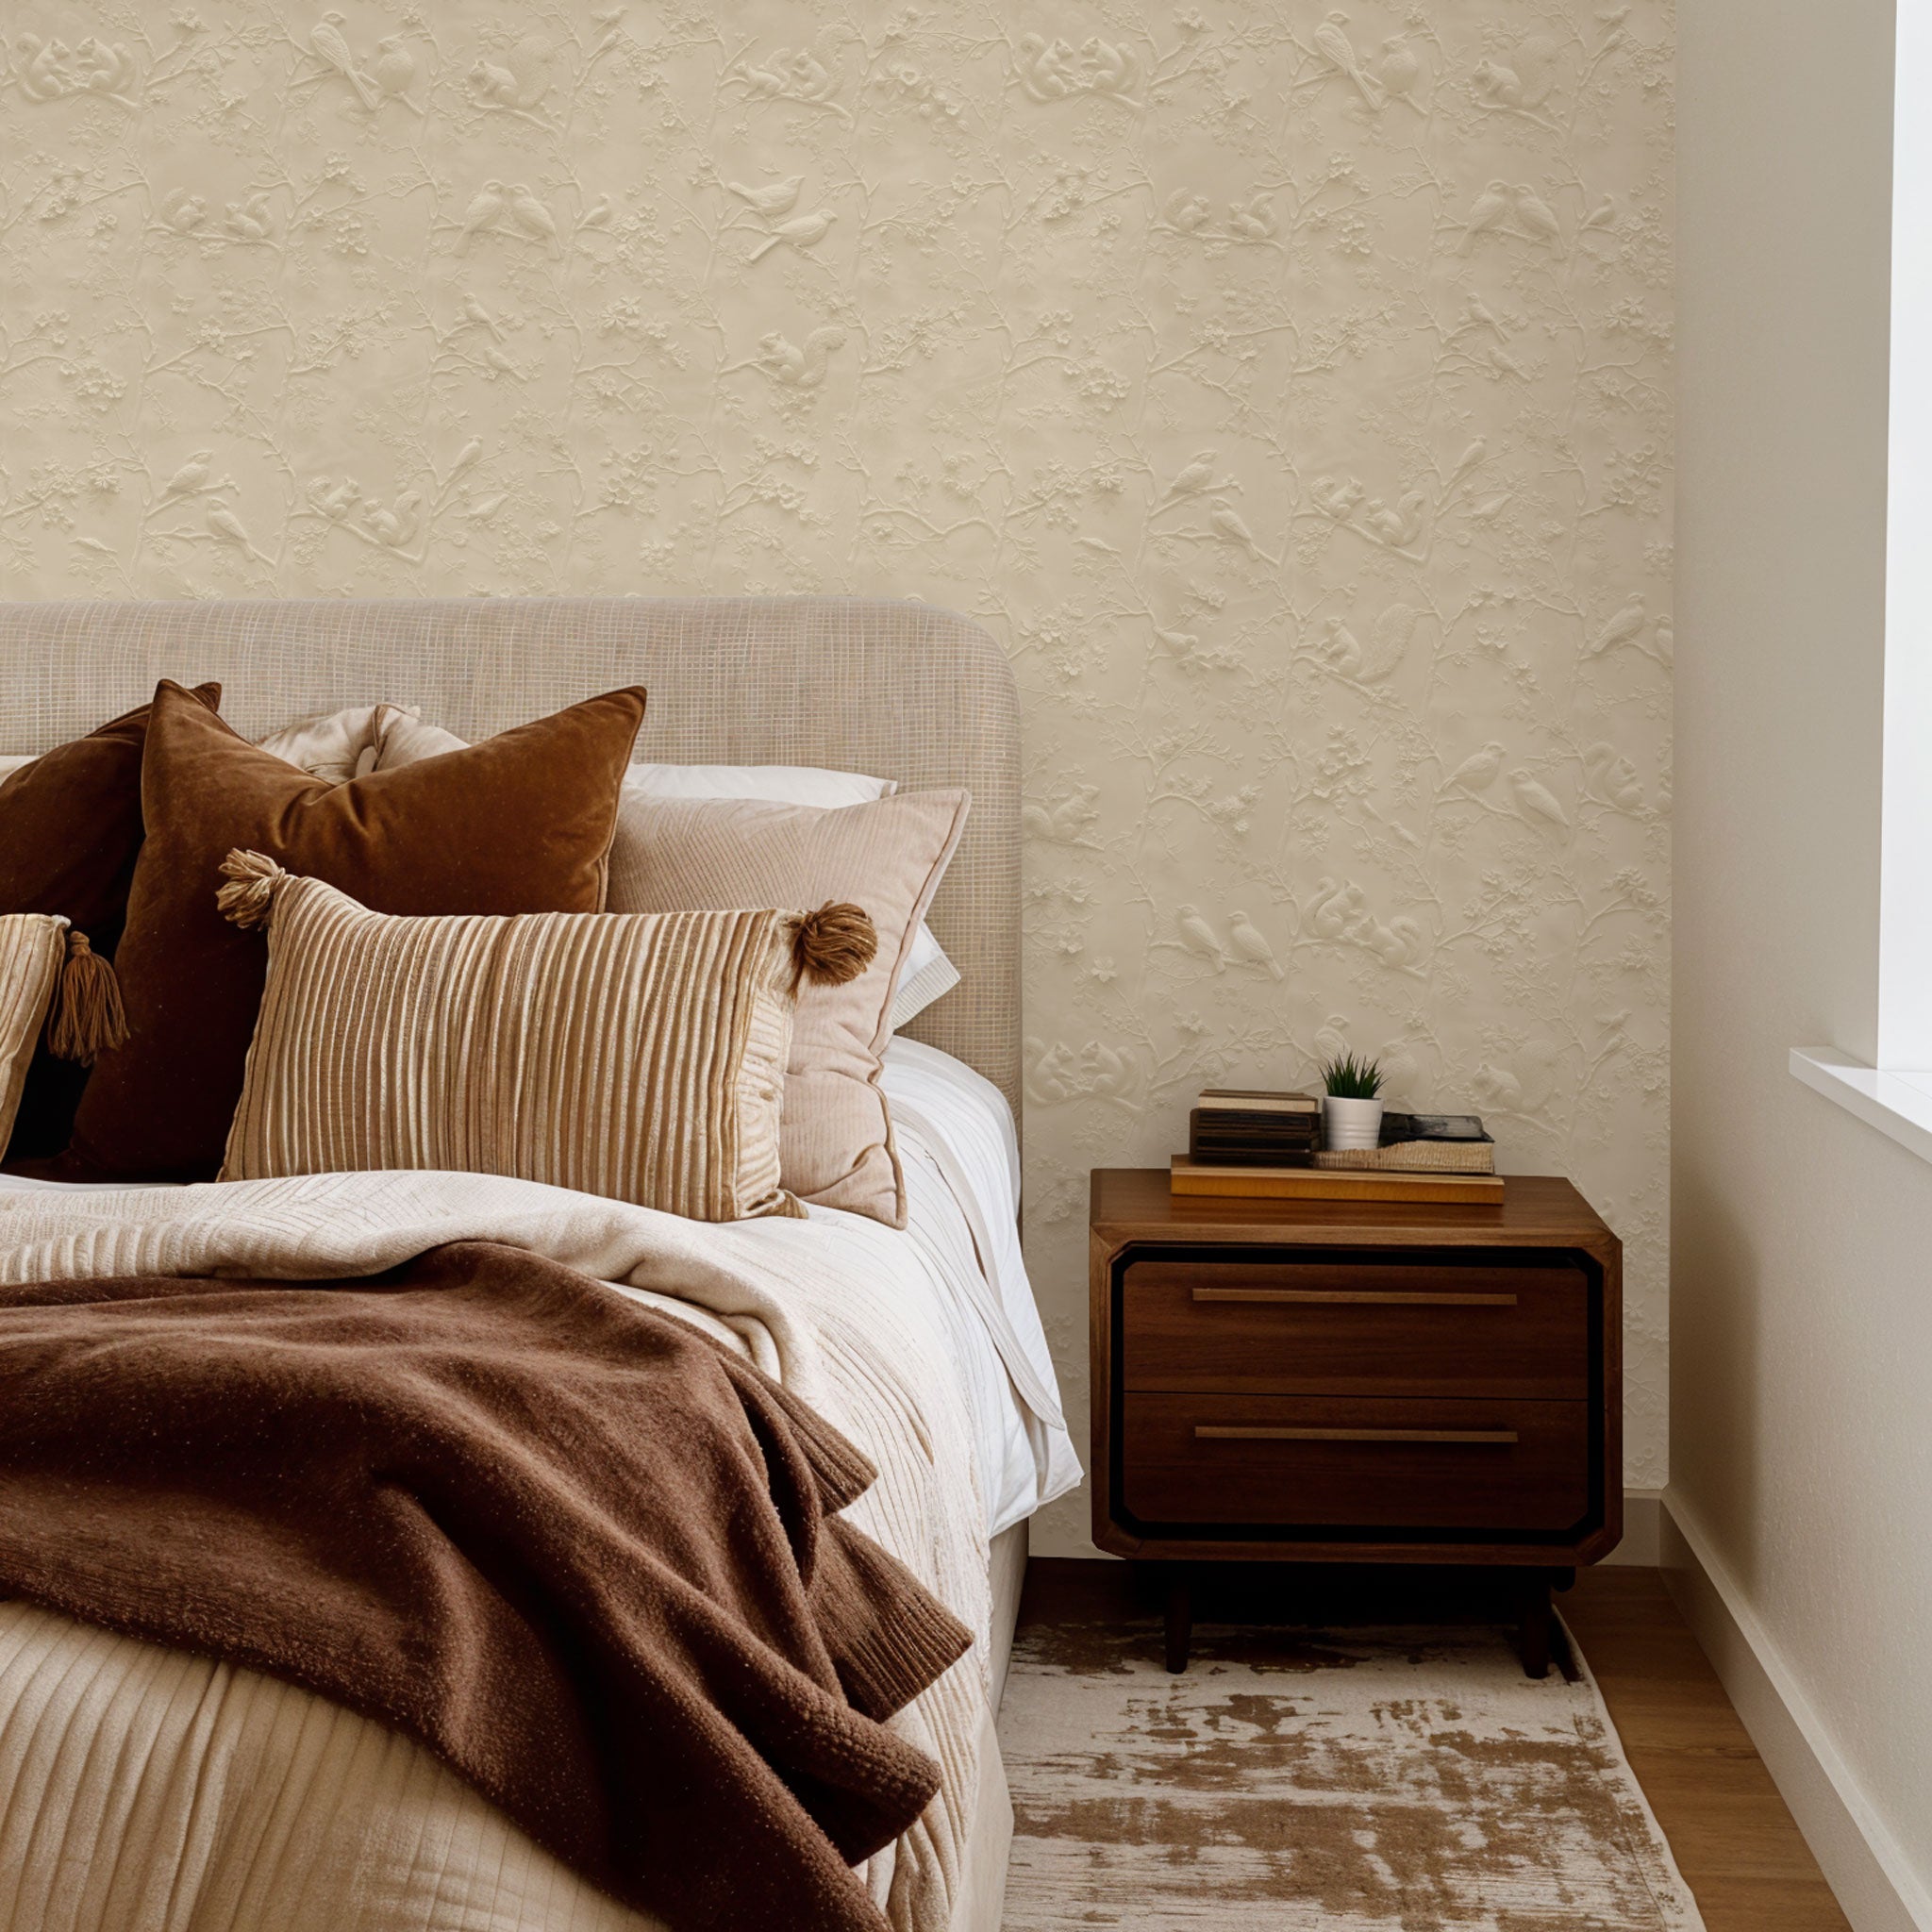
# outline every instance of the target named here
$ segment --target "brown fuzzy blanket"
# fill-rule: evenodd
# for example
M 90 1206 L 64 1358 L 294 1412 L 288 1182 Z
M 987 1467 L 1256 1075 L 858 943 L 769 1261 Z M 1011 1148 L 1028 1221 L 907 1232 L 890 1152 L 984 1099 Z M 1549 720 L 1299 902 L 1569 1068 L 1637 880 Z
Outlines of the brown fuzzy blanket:
M 246 1665 L 297 1683 L 421 1740 L 558 1857 L 625 1901 L 686 1928 L 883 1926 L 850 1867 L 906 1830 L 934 1795 L 938 1768 L 883 1724 L 967 1650 L 971 1635 L 898 1564 L 837 1516 L 874 1474 L 860 1453 L 772 1380 L 679 1321 L 641 1308 L 572 1270 L 509 1246 L 463 1241 L 373 1281 L 328 1284 L 145 1278 L 0 1287 L 0 1591 L 120 1631 Z

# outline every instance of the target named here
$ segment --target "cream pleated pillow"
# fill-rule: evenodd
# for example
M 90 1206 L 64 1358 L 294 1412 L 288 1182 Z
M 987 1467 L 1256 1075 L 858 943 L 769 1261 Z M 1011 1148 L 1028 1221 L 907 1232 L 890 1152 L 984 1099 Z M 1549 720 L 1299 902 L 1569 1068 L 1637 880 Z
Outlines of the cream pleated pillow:
M 780 1181 L 780 1118 L 794 1006 L 802 984 L 837 984 L 862 976 L 876 949 L 871 923 L 853 907 L 687 912 L 661 916 L 602 913 L 402 918 L 375 913 L 323 881 L 291 874 L 258 854 L 230 854 L 220 903 L 237 925 L 268 927 L 268 977 L 220 1178 L 232 1180 L 342 1171 L 440 1169 L 496 1174 L 559 1186 L 708 1222 L 803 1211 Z
M 68 948 L 67 919 L 52 915 L 21 913 L 0 916 L 0 1148 L 4 1148 L 10 1134 L 31 1062 L 58 987 Z

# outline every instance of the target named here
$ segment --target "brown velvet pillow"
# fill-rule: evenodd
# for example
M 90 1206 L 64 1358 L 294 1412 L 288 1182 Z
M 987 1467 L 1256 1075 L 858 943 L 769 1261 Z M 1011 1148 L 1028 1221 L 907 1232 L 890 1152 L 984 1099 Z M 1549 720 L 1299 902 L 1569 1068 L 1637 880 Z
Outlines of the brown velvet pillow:
M 0 914 L 39 913 L 61 916 L 88 936 L 95 952 L 109 958 L 116 949 L 142 834 L 141 772 L 151 706 L 143 704 L 76 740 L 57 747 L 0 780 Z M 5 1154 L 9 1162 L 58 1154 L 67 1146 L 88 1068 L 51 1058 L 42 1042 L 35 1054 Z M 197 686 L 192 696 L 213 712 L 221 699 L 219 683 Z
M 179 687 L 164 683 L 156 694 L 142 777 L 146 831 L 116 963 L 130 1033 L 126 1044 L 99 1062 L 80 1106 L 67 1171 L 76 1175 L 133 1179 L 210 1178 L 218 1170 L 242 1084 L 265 975 L 262 947 L 223 919 L 216 899 L 222 860 L 236 847 L 260 852 L 289 870 L 325 879 L 376 911 L 409 915 L 601 910 L 621 786 L 646 703 L 641 688 L 614 691 L 440 759 L 333 785 L 246 742 Z

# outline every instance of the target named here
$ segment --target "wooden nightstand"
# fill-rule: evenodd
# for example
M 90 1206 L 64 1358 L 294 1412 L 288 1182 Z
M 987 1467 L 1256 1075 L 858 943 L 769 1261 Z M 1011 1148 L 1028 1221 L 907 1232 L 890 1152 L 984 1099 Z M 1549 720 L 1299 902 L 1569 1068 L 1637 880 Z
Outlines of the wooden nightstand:
M 1094 1170 L 1091 1196 L 1091 1472 L 1094 1541 L 1121 1557 L 1174 1563 L 1168 1593 L 1168 1668 L 1185 1670 L 1191 1611 L 1185 1565 L 1207 1560 L 1506 1565 L 1522 1574 L 1524 1666 L 1533 1677 L 1547 1674 L 1551 1589 L 1613 1549 L 1622 1535 L 1621 1243 L 1566 1179 L 1511 1176 L 1498 1208 L 1173 1197 L 1165 1170 Z

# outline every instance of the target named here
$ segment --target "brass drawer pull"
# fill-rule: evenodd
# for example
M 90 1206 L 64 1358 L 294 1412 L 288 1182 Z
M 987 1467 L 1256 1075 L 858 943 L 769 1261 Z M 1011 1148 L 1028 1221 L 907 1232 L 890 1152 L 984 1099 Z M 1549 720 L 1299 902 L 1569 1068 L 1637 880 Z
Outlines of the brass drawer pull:
M 1312 1427 L 1195 1424 L 1192 1435 L 1199 1440 L 1409 1442 L 1454 1444 L 1514 1444 L 1520 1440 L 1516 1430 L 1443 1430 L 1382 1428 Z
M 1519 1298 L 1514 1292 L 1403 1291 L 1193 1287 L 1191 1297 L 1196 1302 L 1331 1304 L 1385 1304 L 1392 1306 L 1463 1306 L 1515 1307 Z

